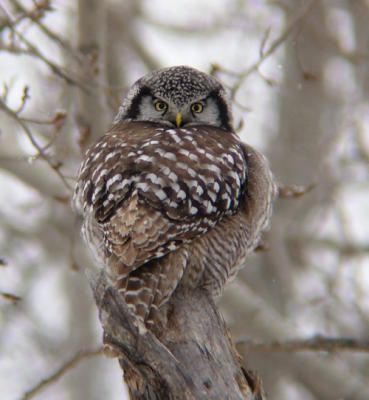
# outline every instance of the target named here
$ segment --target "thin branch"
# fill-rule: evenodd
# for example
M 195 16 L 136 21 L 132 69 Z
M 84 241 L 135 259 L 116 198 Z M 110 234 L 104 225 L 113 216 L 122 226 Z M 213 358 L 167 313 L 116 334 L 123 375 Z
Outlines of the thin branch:
M 103 349 L 101 347 L 100 349 L 94 350 L 80 351 L 75 354 L 71 359 L 64 364 L 54 373 L 48 377 L 43 379 L 31 389 L 27 391 L 22 395 L 21 400 L 28 400 L 32 398 L 42 390 L 46 387 L 55 382 L 63 375 L 70 370 L 76 366 L 79 362 L 96 356 L 102 354 Z
M 22 298 L 18 296 L 7 292 L 4 292 L 0 291 L 0 296 L 14 304 L 17 304 L 21 299 Z
M 217 76 L 217 73 L 222 72 L 220 73 L 226 74 L 234 78 L 237 78 L 239 75 L 240 74 L 232 70 L 227 69 L 221 66 L 220 64 L 216 63 L 212 63 L 211 66 L 209 73 L 210 75 Z
M 265 33 L 260 46 L 259 52 L 259 56 L 262 57 L 263 57 L 266 44 L 268 40 L 270 35 L 271 29 L 272 28 L 268 27 Z
M 25 53 L 35 57 L 42 61 L 57 75 L 62 78 L 68 83 L 79 87 L 83 90 L 88 93 L 89 91 L 88 87 L 64 72 L 63 68 L 44 56 L 37 47 L 32 44 L 24 35 L 18 32 L 15 28 L 19 21 L 29 18 L 34 23 L 38 21 L 42 14 L 48 7 L 48 2 L 46 2 L 44 7 L 41 5 L 36 5 L 35 15 L 30 15 L 32 11 L 24 13 L 16 19 L 12 18 L 0 4 L 0 6 L 5 16 L 4 22 L 2 23 L 1 28 L 8 28 L 13 35 L 22 43 L 27 47 L 27 50 L 15 47 L 13 41 L 9 47 L 3 46 L 3 49 L 15 53 Z
M 19 33 L 15 28 L 19 21 L 28 18 L 35 23 L 38 22 L 37 18 L 28 14 L 23 14 L 16 19 L 11 17 L 3 8 L 0 3 L 0 10 L 3 10 L 4 14 L 6 17 L 0 25 L 0 31 L 4 28 L 8 28 L 12 34 L 12 40 L 8 43 L 0 42 L 0 49 L 13 54 L 22 54 L 37 58 L 43 62 L 57 75 L 63 79 L 69 84 L 74 85 L 78 87 L 87 94 L 90 94 L 91 88 L 96 86 L 106 92 L 117 91 L 121 91 L 121 88 L 111 88 L 96 80 L 93 84 L 86 77 L 70 71 L 63 67 L 55 63 L 42 54 L 40 50 L 27 39 L 24 34 Z M 85 61 L 85 57 L 76 53 L 73 57 L 77 58 L 80 63 Z M 56 34 L 50 32 L 47 32 L 48 36 L 52 36 Z M 16 45 L 14 37 L 18 38 Z M 91 62 L 88 62 L 88 66 L 91 67 Z M 70 52 L 74 52 L 71 48 Z M 22 48 L 21 44 L 25 45 Z
M 357 125 L 355 132 L 357 146 L 359 153 L 360 158 L 364 161 L 369 165 L 369 150 L 366 145 L 364 129 L 362 129 L 358 126 Z
M 60 120 L 64 120 L 66 118 L 67 114 L 68 113 L 64 110 L 57 110 L 52 118 L 47 120 L 42 120 L 27 118 L 20 117 L 21 120 L 28 123 L 32 123 L 42 125 L 54 125 L 55 123 L 59 123 Z
M 47 58 L 40 52 L 36 46 L 35 46 L 27 39 L 21 34 L 15 30 L 13 26 L 9 24 L 9 28 L 18 38 L 18 39 L 26 45 L 30 52 L 30 54 L 36 57 L 42 61 L 57 75 L 65 80 L 69 84 L 77 86 L 87 93 L 90 91 L 85 85 L 68 75 L 64 72 L 62 67 L 59 66 Z
M 60 171 L 61 163 L 59 162 L 54 164 L 46 154 L 39 144 L 38 144 L 29 128 L 22 119 L 20 119 L 16 112 L 9 108 L 5 102 L 0 98 L 0 109 L 2 110 L 9 116 L 19 124 L 23 130 L 33 146 L 37 151 L 37 156 L 45 161 L 56 173 L 62 181 L 65 186 L 71 191 L 71 187 L 64 176 Z
M 19 115 L 23 110 L 28 99 L 30 98 L 29 93 L 29 87 L 27 86 L 26 85 L 23 89 L 23 91 L 21 99 L 21 103 L 19 107 L 14 111 L 15 113 L 15 114 Z
M 65 110 L 57 110 L 54 115 L 52 119 L 45 120 L 41 120 L 28 118 L 19 118 L 23 121 L 28 123 L 32 123 L 40 125 L 51 125 L 54 127 L 54 131 L 50 140 L 46 145 L 42 147 L 42 150 L 45 151 L 51 147 L 57 139 L 58 135 L 64 124 L 67 116 L 67 114 Z M 66 177 L 65 174 L 64 177 Z
M 308 339 L 301 339 L 282 341 L 265 342 L 249 340 L 250 339 L 241 339 L 236 341 L 236 345 L 252 351 L 265 352 L 286 352 L 309 351 L 321 351 L 330 352 L 344 351 L 369 353 L 369 340 L 363 340 L 351 338 L 333 338 L 317 335 Z
M 28 11 L 19 1 L 15 0 L 11 0 L 11 4 L 15 5 L 13 6 L 24 14 L 24 18 L 29 18 L 33 22 L 52 40 L 59 44 L 63 49 L 67 51 L 79 62 L 81 62 L 81 55 L 76 52 L 65 40 L 61 39 L 59 35 L 58 35 L 52 31 L 45 25 L 40 21 L 39 12 L 40 14 L 40 6 L 38 6 L 33 10 Z M 42 8 L 45 12 L 50 10 L 50 6 Z
M 279 184 L 278 187 L 278 197 L 281 198 L 299 198 L 313 190 L 317 185 L 315 184 L 311 184 L 307 186 L 297 185 L 287 185 Z
M 44 16 L 47 11 L 52 11 L 52 7 L 50 5 L 50 1 L 48 0 L 38 2 L 33 0 L 34 8 L 28 11 L 24 8 L 18 7 L 17 6 L 14 1 L 11 0 L 11 3 L 13 3 L 14 7 L 19 9 L 16 11 L 21 11 L 22 13 L 18 15 L 14 18 L 9 14 L 1 4 L 0 7 L 9 22 L 14 26 L 18 24 L 22 21 L 28 18 L 33 22 L 40 20 Z
M 279 38 L 275 40 L 265 52 L 263 51 L 258 61 L 252 65 L 242 73 L 238 74 L 238 79 L 231 91 L 231 96 L 234 100 L 236 93 L 245 80 L 252 72 L 257 71 L 261 64 L 283 43 L 293 30 L 306 16 L 310 12 L 313 7 L 319 0 L 312 0 L 309 4 L 300 11 L 298 13 L 292 20 L 285 30 L 280 36 Z M 265 39 L 263 38 L 262 46 Z
M 308 241 L 309 244 L 319 246 L 323 246 L 335 250 L 339 251 L 342 255 L 347 256 L 351 256 L 364 255 L 369 253 L 369 244 L 356 244 L 348 242 L 341 242 L 327 238 L 313 239 L 315 238 L 309 238 Z

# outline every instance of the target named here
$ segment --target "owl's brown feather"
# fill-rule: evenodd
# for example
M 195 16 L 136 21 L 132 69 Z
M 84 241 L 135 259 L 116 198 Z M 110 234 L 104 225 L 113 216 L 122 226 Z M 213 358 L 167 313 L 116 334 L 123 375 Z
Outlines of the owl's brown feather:
M 112 281 L 123 296 L 135 315 L 149 325 L 161 321 L 165 324 L 165 304 L 177 287 L 195 288 L 201 287 L 212 296 L 219 295 L 228 279 L 234 276 L 248 254 L 258 243 L 261 231 L 268 223 L 276 187 L 265 158 L 250 147 L 242 143 L 234 132 L 226 129 L 230 120 L 221 127 L 201 124 L 192 124 L 179 128 L 149 121 L 132 121 L 123 119 L 89 149 L 81 166 L 74 198 L 75 205 L 84 218 L 83 232 L 98 261 L 105 267 Z M 228 115 L 220 98 L 210 104 L 219 108 L 219 124 Z M 135 106 L 132 99 L 132 110 L 123 111 L 131 115 Z M 139 96 L 140 92 L 134 89 L 131 96 Z

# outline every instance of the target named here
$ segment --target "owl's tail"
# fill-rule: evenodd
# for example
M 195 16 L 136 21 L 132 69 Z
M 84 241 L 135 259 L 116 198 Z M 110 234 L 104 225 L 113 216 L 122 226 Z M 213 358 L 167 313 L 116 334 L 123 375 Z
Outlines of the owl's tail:
M 167 320 L 166 309 L 165 305 L 168 301 L 179 284 L 181 280 L 187 264 L 187 253 L 179 249 L 160 258 L 154 259 L 137 268 L 126 276 L 122 276 L 116 280 L 116 288 L 123 296 L 132 314 L 149 328 L 161 326 L 165 325 Z

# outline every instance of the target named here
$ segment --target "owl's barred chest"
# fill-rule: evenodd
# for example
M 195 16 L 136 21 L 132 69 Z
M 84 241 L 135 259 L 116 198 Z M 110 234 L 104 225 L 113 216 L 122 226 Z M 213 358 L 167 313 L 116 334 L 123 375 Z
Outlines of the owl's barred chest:
M 204 126 L 193 126 L 182 128 L 159 127 L 155 124 L 131 122 L 114 129 L 94 146 L 87 155 L 85 164 L 81 172 L 92 183 L 82 196 L 98 213 L 103 218 L 108 216 L 110 210 L 118 205 L 124 207 L 124 200 L 135 192 L 147 205 L 164 212 L 168 218 L 190 220 L 200 216 L 213 219 L 225 214 L 231 214 L 236 211 L 246 180 L 246 163 L 238 137 L 234 134 L 217 128 Z M 99 158 L 98 169 L 90 167 Z

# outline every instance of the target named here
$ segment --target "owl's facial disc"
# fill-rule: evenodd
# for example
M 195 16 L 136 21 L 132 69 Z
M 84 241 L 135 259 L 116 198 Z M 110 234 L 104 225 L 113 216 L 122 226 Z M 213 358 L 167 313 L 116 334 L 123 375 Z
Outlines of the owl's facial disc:
M 114 122 L 129 121 L 150 121 L 176 127 L 194 125 L 205 125 L 218 127 L 233 132 L 233 127 L 231 107 L 224 87 L 213 77 L 190 67 L 178 66 L 155 71 L 138 80 L 132 87 L 122 105 Z
M 176 127 L 200 125 L 208 125 L 222 127 L 222 110 L 213 95 L 203 98 L 195 98 L 184 104 L 176 104 L 171 98 L 158 98 L 151 95 L 147 94 L 141 97 L 141 101 L 137 108 L 137 115 L 132 119 L 140 121 L 150 121 Z M 227 117 L 225 114 L 223 118 Z

